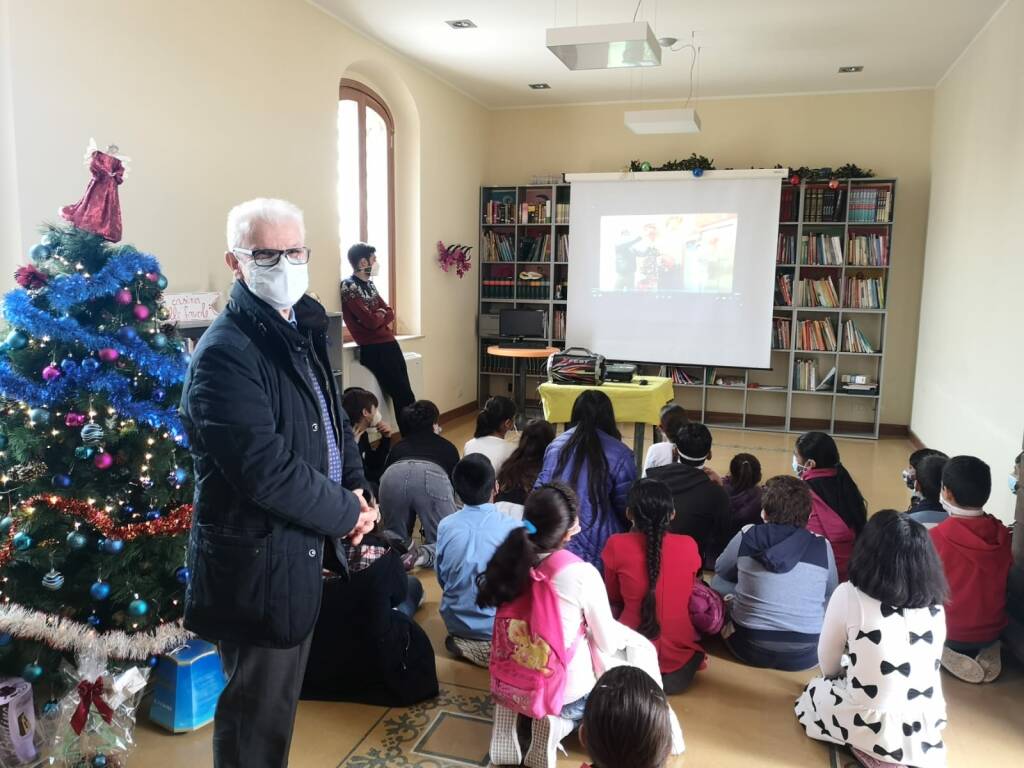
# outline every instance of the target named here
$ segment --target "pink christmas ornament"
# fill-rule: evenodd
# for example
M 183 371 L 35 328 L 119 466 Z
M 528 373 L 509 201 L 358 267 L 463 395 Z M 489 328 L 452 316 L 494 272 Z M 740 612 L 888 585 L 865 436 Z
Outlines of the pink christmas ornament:
M 144 321 L 150 317 L 150 310 L 145 304 L 136 304 L 133 308 L 133 314 L 136 319 L 140 321 Z
M 65 425 L 70 428 L 81 428 L 86 422 L 86 415 L 72 411 L 65 416 Z
M 111 363 L 117 361 L 119 357 L 119 352 L 113 348 L 104 348 L 99 350 L 98 357 L 104 362 Z
M 132 303 L 133 297 L 131 291 L 126 288 L 121 288 L 116 292 L 114 297 L 116 302 L 121 305 L 127 305 Z
M 94 464 L 98 470 L 108 470 L 112 465 L 114 460 L 110 453 L 100 452 L 94 458 Z
M 62 375 L 60 368 L 51 363 L 42 370 L 42 377 L 46 382 L 50 382 L 54 381 Z
M 159 273 L 155 272 L 149 272 L 144 275 L 148 281 L 156 283 L 159 278 Z

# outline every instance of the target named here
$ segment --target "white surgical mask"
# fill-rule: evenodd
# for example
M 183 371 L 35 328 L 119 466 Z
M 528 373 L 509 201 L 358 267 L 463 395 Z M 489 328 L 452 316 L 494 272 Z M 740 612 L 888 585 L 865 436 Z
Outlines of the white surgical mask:
M 914 470 L 910 469 L 904 469 L 901 473 L 902 482 L 907 486 L 909 490 L 914 491 L 916 479 L 916 474 Z
M 374 262 L 369 271 L 370 276 L 375 276 L 379 275 L 380 270 L 380 266 L 379 262 Z
M 795 474 L 799 476 L 805 471 L 806 467 L 800 464 L 799 463 L 795 455 L 792 458 L 792 469 Z
M 940 494 L 940 503 L 943 508 L 950 516 L 969 517 L 980 517 L 985 513 L 980 509 L 966 509 L 959 506 L 948 500 L 944 494 Z
M 382 420 L 381 414 L 379 410 L 374 410 L 374 411 L 369 424 L 370 428 L 374 428 L 378 426 Z
M 306 291 L 308 287 L 308 265 L 292 264 L 282 257 L 274 267 L 260 267 L 249 261 L 244 267 L 245 281 L 250 290 L 258 297 L 277 310 L 284 310 L 293 307 Z
M 438 424 L 434 424 L 433 426 L 433 430 L 435 435 L 441 435 L 443 431 L 442 427 Z
M 1008 476 L 1008 486 L 1010 491 L 1013 495 L 1017 495 L 1019 486 L 1019 479 L 1015 474 L 1011 473 Z

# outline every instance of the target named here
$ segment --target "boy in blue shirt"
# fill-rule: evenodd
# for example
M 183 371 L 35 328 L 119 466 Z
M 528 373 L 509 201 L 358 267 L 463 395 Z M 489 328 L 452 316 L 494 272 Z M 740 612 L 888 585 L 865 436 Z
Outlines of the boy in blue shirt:
M 440 607 L 440 613 L 449 634 L 444 644 L 450 653 L 485 668 L 489 666 L 495 608 L 478 608 L 476 578 L 484 571 L 499 545 L 504 542 L 510 532 L 521 525 L 518 521 L 502 514 L 493 503 L 496 491 L 495 472 L 489 459 L 482 454 L 469 454 L 457 463 L 452 474 L 453 487 L 465 506 L 460 510 L 442 519 L 437 529 L 435 572 L 443 592 Z

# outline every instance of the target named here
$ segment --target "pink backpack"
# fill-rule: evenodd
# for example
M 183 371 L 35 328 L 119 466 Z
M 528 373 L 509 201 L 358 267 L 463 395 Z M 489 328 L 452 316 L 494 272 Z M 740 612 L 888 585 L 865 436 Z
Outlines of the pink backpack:
M 721 630 L 725 621 L 725 611 L 724 602 L 720 595 L 701 580 L 697 579 L 694 582 L 689 603 L 689 612 L 692 625 L 702 635 L 717 635 Z
M 518 598 L 501 606 L 496 613 L 490 664 L 491 691 L 496 703 L 533 719 L 559 714 L 562 709 L 568 667 L 585 632 L 583 626 L 570 649 L 566 649 L 557 595 L 551 582 L 557 573 L 567 566 L 582 560 L 566 550 L 560 550 L 547 557 L 539 567 L 531 570 L 531 585 Z

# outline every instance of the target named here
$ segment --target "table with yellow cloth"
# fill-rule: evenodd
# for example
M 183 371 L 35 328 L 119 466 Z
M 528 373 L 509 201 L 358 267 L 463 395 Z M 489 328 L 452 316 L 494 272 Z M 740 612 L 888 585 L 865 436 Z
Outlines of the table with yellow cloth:
M 573 404 L 578 396 L 586 390 L 598 390 L 604 392 L 612 402 L 617 423 L 634 423 L 634 449 L 638 472 L 642 469 L 645 429 L 647 425 L 657 426 L 660 421 L 660 412 L 663 407 L 675 399 L 672 379 L 664 377 L 646 376 L 635 378 L 632 383 L 607 382 L 601 385 L 565 385 L 546 382 L 540 385 L 539 390 L 545 419 L 555 424 L 570 422 Z

